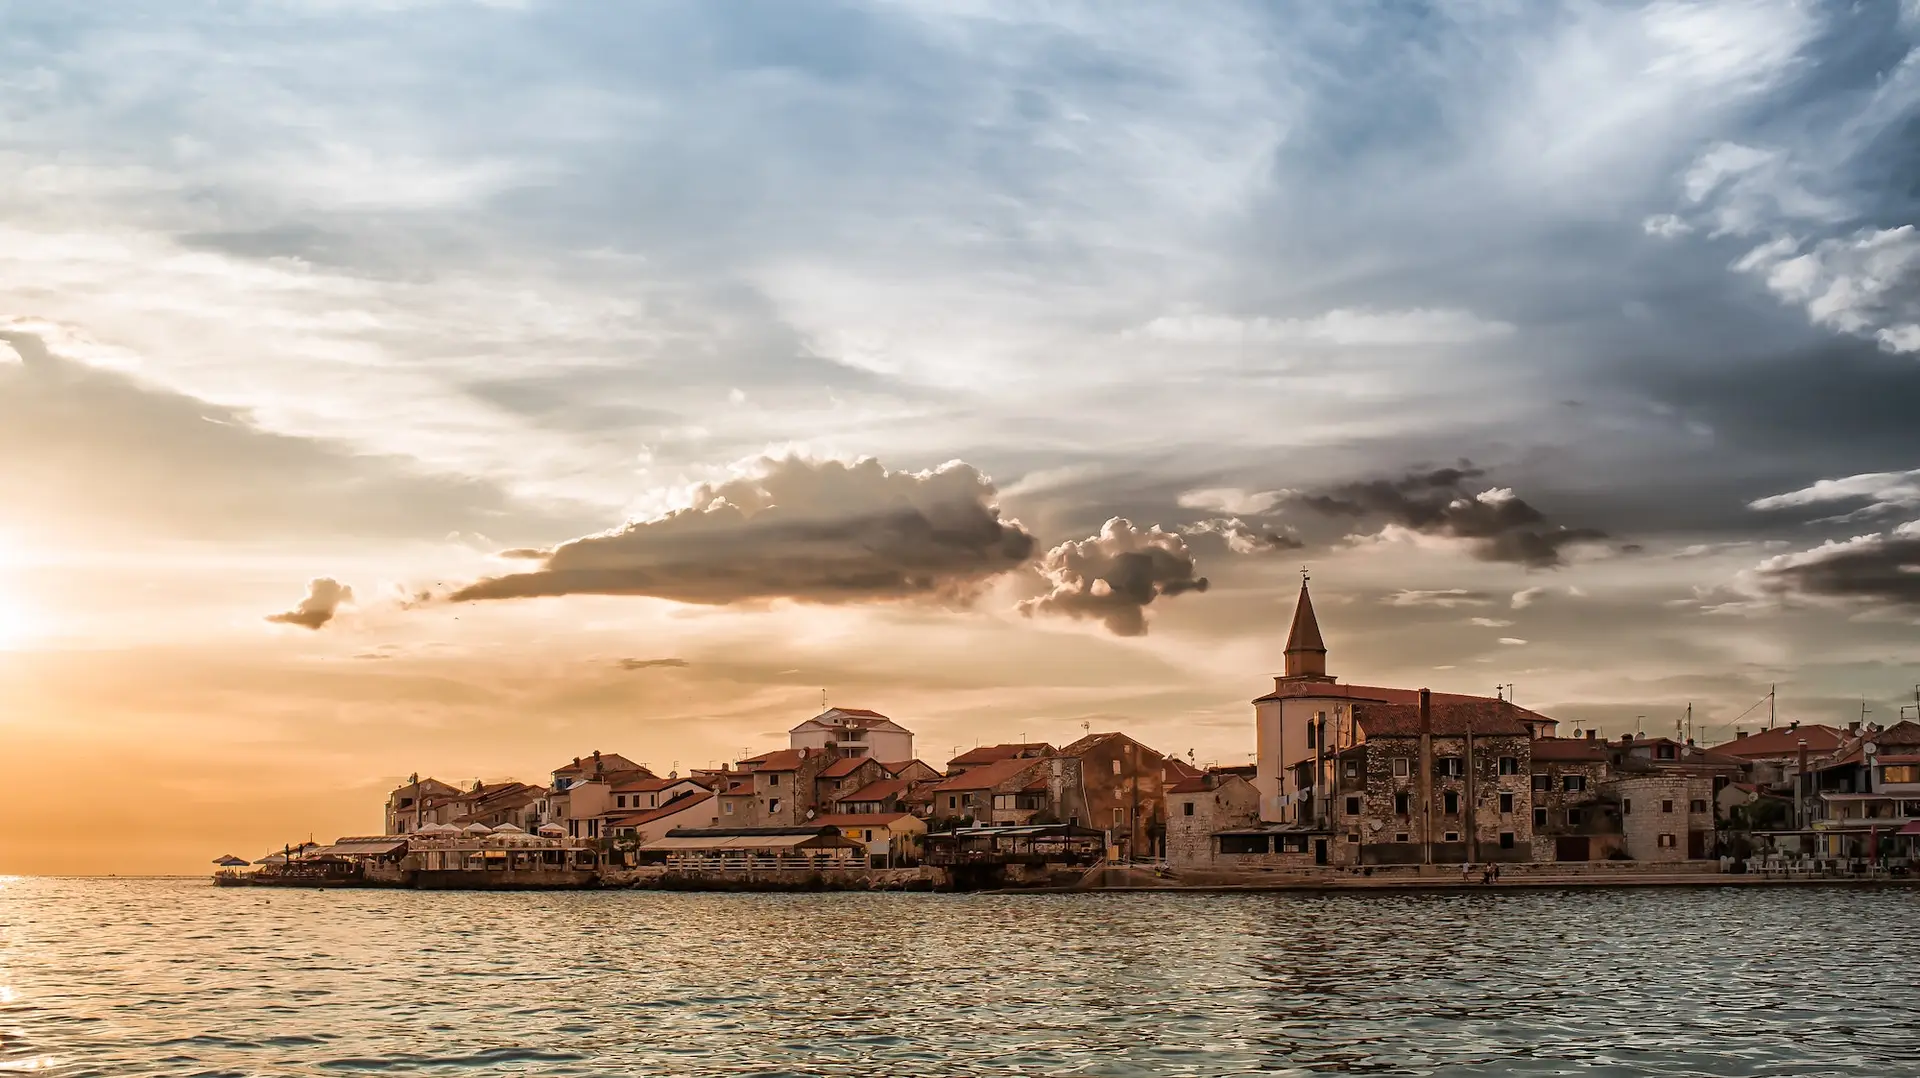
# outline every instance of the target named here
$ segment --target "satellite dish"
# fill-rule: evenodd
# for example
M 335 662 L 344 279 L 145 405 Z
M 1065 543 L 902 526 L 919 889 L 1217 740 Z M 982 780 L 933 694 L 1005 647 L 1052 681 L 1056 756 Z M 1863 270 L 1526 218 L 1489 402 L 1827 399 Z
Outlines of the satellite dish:
M 1681 754 L 1683 757 L 1692 755 L 1696 750 L 1691 746 L 1684 746 L 1681 750 Z
M 1864 754 L 1871 756 L 1877 753 L 1878 749 L 1877 744 L 1873 742 L 1867 742 L 1863 747 Z
M 810 820 L 814 818 L 816 814 L 816 810 L 809 808 L 806 812 L 806 818 Z

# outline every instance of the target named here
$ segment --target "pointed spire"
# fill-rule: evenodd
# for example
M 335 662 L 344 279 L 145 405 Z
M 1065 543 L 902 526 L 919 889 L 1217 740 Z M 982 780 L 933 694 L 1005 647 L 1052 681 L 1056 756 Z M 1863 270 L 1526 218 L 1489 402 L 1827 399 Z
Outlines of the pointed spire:
M 1286 677 L 1326 677 L 1326 648 L 1319 628 L 1309 592 L 1307 571 L 1302 569 L 1302 584 L 1284 653 Z

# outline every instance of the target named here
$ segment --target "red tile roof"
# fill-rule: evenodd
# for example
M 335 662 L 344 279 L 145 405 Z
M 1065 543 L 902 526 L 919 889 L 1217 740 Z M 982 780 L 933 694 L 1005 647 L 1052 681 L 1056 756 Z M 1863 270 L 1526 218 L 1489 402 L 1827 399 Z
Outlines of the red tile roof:
M 1377 686 L 1357 685 L 1318 681 L 1280 681 L 1272 692 L 1258 698 L 1253 702 L 1296 697 L 1322 697 L 1372 701 L 1384 703 L 1418 703 L 1420 690 Z M 1434 691 L 1430 698 L 1436 703 L 1444 702 L 1451 703 L 1495 700 L 1487 697 Z
M 939 770 L 920 760 L 914 759 L 910 760 L 882 763 L 883 767 L 890 776 L 898 777 L 905 771 L 917 765 L 925 770 L 931 775 L 936 776 L 940 774 Z
M 936 783 L 930 788 L 935 792 L 970 791 L 989 789 L 1018 778 L 1029 768 L 1044 767 L 1045 758 L 1016 758 L 993 762 L 972 769 L 962 774 Z
M 1903 765 L 1920 764 L 1920 754 L 1902 754 L 1898 755 L 1885 755 L 1876 757 L 1876 764 L 1881 765 Z
M 1201 793 L 1219 789 L 1223 785 L 1236 781 L 1247 782 L 1247 777 L 1236 773 L 1206 773 L 1182 779 L 1165 788 L 1167 793 Z
M 1164 755 L 1125 734 L 1117 732 L 1103 732 L 1090 734 L 1058 750 L 1058 756 L 1079 756 L 1087 753 L 1112 739 L 1121 739 L 1144 750 L 1143 754 L 1166 759 Z
M 1797 727 L 1777 727 L 1711 747 L 1711 751 L 1748 760 L 1775 757 L 1790 757 L 1798 754 L 1798 740 L 1805 739 L 1810 754 L 1830 753 L 1839 748 L 1843 740 L 1842 731 L 1820 724 L 1802 724 Z
M 676 797 L 654 809 L 635 814 L 621 815 L 614 816 L 613 821 L 616 826 L 637 826 L 670 816 L 708 801 L 715 796 L 711 791 L 697 790 Z
M 1053 754 L 1053 747 L 1046 743 L 1007 743 L 987 746 L 978 746 L 953 758 L 948 764 L 949 768 L 975 766 L 1020 757 L 1033 757 Z
M 1606 742 L 1581 738 L 1536 738 L 1531 743 L 1531 756 L 1535 762 L 1573 762 L 1577 763 L 1604 762 L 1608 759 Z
M 867 763 L 869 758 L 863 757 L 847 757 L 835 761 L 820 772 L 820 777 L 827 778 L 841 778 L 855 773 L 863 764 Z
M 1541 716 L 1504 701 L 1482 698 L 1465 698 L 1456 700 L 1432 700 L 1431 705 L 1431 733 L 1442 736 L 1459 736 L 1471 732 L 1475 735 L 1508 736 L 1529 734 L 1523 719 L 1541 720 Z M 1356 703 L 1352 714 L 1367 737 L 1418 736 L 1424 731 L 1417 697 L 1414 703 Z
M 671 779 L 667 778 L 650 777 L 625 781 L 611 787 L 613 793 L 638 793 L 657 792 L 683 783 L 692 782 L 698 785 L 707 785 L 698 780 L 690 778 Z
M 903 796 L 909 788 L 909 781 L 901 779 L 882 779 L 868 784 L 852 792 L 835 799 L 836 803 L 855 802 L 876 802 Z
M 1920 724 L 1910 720 L 1903 720 L 1868 737 L 1883 749 L 1888 746 L 1907 747 L 1920 747 Z
M 1205 771 L 1192 765 L 1176 756 L 1167 756 L 1163 762 L 1163 776 L 1168 779 L 1178 780 L 1203 775 Z
M 754 772 L 783 772 L 797 770 L 802 760 L 811 754 L 805 749 L 776 750 L 742 762 L 743 766 L 747 763 L 754 763 Z
M 615 774 L 631 772 L 641 772 L 651 774 L 644 766 L 615 753 L 602 753 L 597 763 L 598 770 L 605 774 Z M 596 768 L 596 762 L 592 755 L 584 756 L 569 764 L 553 770 L 552 774 L 570 776 L 574 775 L 589 776 L 594 775 Z

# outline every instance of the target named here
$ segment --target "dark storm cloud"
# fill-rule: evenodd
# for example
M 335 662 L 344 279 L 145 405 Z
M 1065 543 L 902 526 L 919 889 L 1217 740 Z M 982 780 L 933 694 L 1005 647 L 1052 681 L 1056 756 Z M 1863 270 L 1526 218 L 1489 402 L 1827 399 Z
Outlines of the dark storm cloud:
M 616 664 L 621 670 L 632 671 L 660 668 L 685 668 L 690 665 L 688 661 L 677 657 L 647 659 L 633 658 L 621 658 Z
M 1913 521 L 1887 531 L 1827 542 L 1807 551 L 1776 556 L 1761 562 L 1750 574 L 1763 591 L 1773 594 L 1834 598 L 1902 608 L 1920 608 L 1920 521 Z
M 1607 534 L 1599 530 L 1551 525 L 1544 514 L 1507 488 L 1486 488 L 1471 492 L 1485 473 L 1464 460 L 1458 466 L 1411 472 L 1398 477 L 1350 483 L 1297 498 L 1296 503 L 1330 516 L 1381 519 L 1419 534 L 1464 540 L 1473 556 L 1486 561 L 1514 563 L 1534 568 L 1551 568 L 1563 564 L 1563 550 L 1571 545 L 1602 540 Z
M 1219 535 L 1229 550 L 1238 554 L 1258 554 L 1297 550 L 1305 547 L 1305 542 L 1290 531 L 1259 524 L 1250 525 L 1238 518 L 1215 518 L 1180 527 L 1180 531 L 1187 536 L 1208 535 Z
M 310 630 L 319 630 L 334 619 L 340 606 L 353 603 L 354 599 L 352 589 L 330 578 L 316 578 L 310 582 L 307 596 L 292 610 L 267 616 L 268 622 L 298 626 Z
M 449 596 L 457 601 L 579 594 L 638 595 L 713 605 L 784 598 L 820 604 L 917 598 L 965 602 L 990 580 L 1029 561 L 1035 540 L 1018 522 L 1001 516 L 993 483 L 971 466 L 956 461 L 929 472 L 890 472 L 871 458 L 852 462 L 764 458 L 752 474 L 695 489 L 690 507 L 545 549 L 515 549 L 505 556 L 542 561 L 538 570 L 481 580 Z
M 1018 608 L 1028 616 L 1039 614 L 1098 620 L 1117 636 L 1140 636 L 1148 631 L 1145 609 L 1158 597 L 1208 590 L 1208 579 L 1196 575 L 1196 563 L 1181 536 L 1155 527 L 1140 529 L 1124 518 L 1112 518 L 1095 537 L 1063 543 L 1047 552 L 1038 569 L 1053 586 L 1046 595 L 1022 601 Z

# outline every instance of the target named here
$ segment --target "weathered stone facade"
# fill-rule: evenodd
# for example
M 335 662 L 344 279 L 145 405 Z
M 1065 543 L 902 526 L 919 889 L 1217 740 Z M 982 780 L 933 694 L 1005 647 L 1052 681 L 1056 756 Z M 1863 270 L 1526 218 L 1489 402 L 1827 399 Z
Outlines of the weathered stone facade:
M 1530 738 L 1523 732 L 1431 737 L 1427 788 L 1423 796 L 1421 737 L 1399 735 L 1373 736 L 1338 759 L 1333 852 L 1335 864 L 1409 864 L 1531 860 L 1533 852 L 1530 773 Z
M 1260 795 L 1256 787 L 1241 775 L 1206 775 L 1177 782 L 1167 792 L 1166 858 L 1176 868 L 1215 868 L 1218 860 L 1214 833 L 1225 829 L 1251 827 L 1259 822 Z
M 1162 779 L 1165 756 L 1121 733 L 1095 733 L 1060 749 L 1057 756 L 1078 761 L 1078 784 L 1062 788 L 1061 819 L 1079 818 L 1084 825 L 1110 831 L 1110 843 L 1121 848 L 1121 857 L 1149 857 L 1161 853 L 1166 825 L 1166 804 Z
M 1612 775 L 1604 743 L 1589 739 L 1540 739 L 1534 742 L 1531 767 L 1533 843 L 1533 861 L 1581 861 L 1606 860 L 1623 848 L 1617 802 L 1607 796 L 1604 789 Z
M 1646 774 L 1620 776 L 1609 784 L 1608 791 L 1619 806 L 1625 853 L 1636 861 L 1654 863 L 1682 861 L 1712 856 L 1714 827 L 1713 776 L 1672 771 L 1657 771 Z

